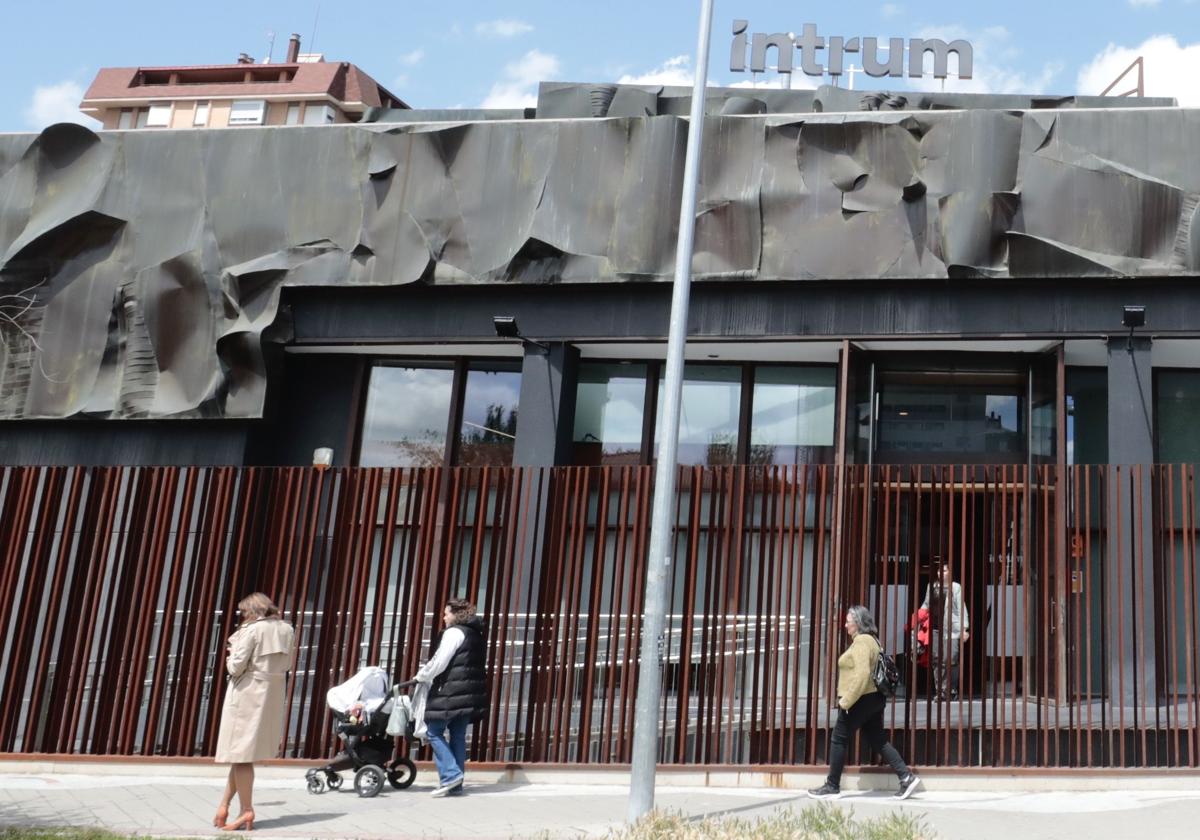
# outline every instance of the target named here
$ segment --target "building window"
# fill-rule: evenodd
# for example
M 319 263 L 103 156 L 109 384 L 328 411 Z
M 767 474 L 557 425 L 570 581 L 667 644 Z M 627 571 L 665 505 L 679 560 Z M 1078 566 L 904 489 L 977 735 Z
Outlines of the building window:
M 741 401 L 742 367 L 730 365 L 685 365 L 679 423 L 678 463 L 690 465 L 726 465 L 738 462 L 739 424 Z M 660 380 L 656 414 L 655 453 L 659 450 L 660 432 L 664 393 Z
M 261 125 L 264 119 L 265 107 L 265 100 L 234 100 L 232 104 L 229 119 L 229 125 L 233 126 L 242 125 Z
M 120 129 L 129 129 L 133 128 L 135 115 L 133 109 L 125 108 L 120 111 L 117 128 Z
M 692 465 L 829 463 L 832 459 L 835 432 L 836 368 L 829 366 L 805 366 L 743 363 L 739 364 L 690 364 L 685 367 L 681 409 L 678 463 Z M 650 463 L 659 447 L 662 410 L 662 363 L 584 363 L 579 368 L 572 462 L 579 465 Z M 658 408 L 651 416 L 646 409 L 653 404 Z M 644 442 L 654 440 L 653 449 Z
M 516 437 L 521 376 L 519 363 L 472 363 L 467 370 L 460 429 L 453 461 L 455 465 L 470 466 L 511 465 Z
M 193 126 L 207 126 L 209 117 L 210 107 L 210 102 L 197 102 L 193 120 Z
M 380 363 L 371 369 L 358 460 L 360 466 L 403 467 L 428 467 L 449 464 L 467 466 L 511 465 L 517 428 L 521 372 L 520 362 L 479 362 Z M 454 438 L 448 441 L 447 432 L 454 423 Z
M 145 125 L 148 127 L 166 127 L 170 125 L 172 109 L 172 103 L 168 102 L 164 103 L 151 103 Z
M 285 121 L 285 125 L 296 125 L 300 123 L 300 103 L 288 103 Z
M 371 369 L 358 463 L 363 466 L 406 467 L 442 466 L 445 458 L 446 438 L 453 392 L 454 370 L 451 364 L 440 366 L 430 365 L 419 367 L 380 365 Z
M 1103 368 L 1067 368 L 1066 374 L 1066 460 L 1069 465 L 1104 464 L 1108 463 L 1107 416 L 1108 391 L 1107 386 L 1107 370 Z
M 1018 373 L 961 373 L 953 376 L 931 371 L 884 371 L 881 375 L 875 460 L 879 463 L 1024 463 L 1028 454 L 1027 377 Z
M 310 103 L 305 106 L 303 122 L 304 125 L 321 125 L 333 123 L 334 119 L 333 109 L 327 105 L 319 105 L 314 103 Z
M 577 464 L 590 465 L 608 464 L 621 465 L 641 463 L 647 381 L 647 364 L 600 364 L 580 365 L 574 426 L 573 462 Z
M 136 110 L 135 127 L 139 129 L 147 128 L 149 111 L 145 108 L 141 108 Z
M 836 387 L 836 369 L 827 367 L 763 367 L 756 368 L 754 373 L 750 435 L 750 462 L 758 464 L 795 464 L 808 462 L 810 453 L 816 448 L 834 446 Z
M 1157 428 L 1157 462 L 1162 463 L 1187 463 L 1192 464 L 1200 462 L 1200 438 L 1195 429 L 1196 417 L 1200 415 L 1200 371 L 1183 370 L 1159 371 L 1155 377 L 1156 393 L 1154 416 Z

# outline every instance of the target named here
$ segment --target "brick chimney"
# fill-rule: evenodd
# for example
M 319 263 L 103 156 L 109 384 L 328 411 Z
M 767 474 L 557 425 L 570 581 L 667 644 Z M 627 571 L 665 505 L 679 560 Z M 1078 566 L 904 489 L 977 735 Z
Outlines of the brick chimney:
M 300 35 L 296 33 L 292 33 L 288 43 L 286 58 L 286 63 L 296 63 L 298 58 L 301 42 Z

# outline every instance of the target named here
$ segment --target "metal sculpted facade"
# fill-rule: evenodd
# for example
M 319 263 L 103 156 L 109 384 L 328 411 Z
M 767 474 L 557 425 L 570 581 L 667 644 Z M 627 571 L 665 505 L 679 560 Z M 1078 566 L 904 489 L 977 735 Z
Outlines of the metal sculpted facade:
M 262 416 L 266 386 L 263 343 L 288 339 L 279 299 L 285 287 L 667 281 L 672 273 L 677 222 L 664 208 L 678 205 L 686 126 L 677 116 L 631 118 L 269 128 L 203 132 L 93 132 L 75 125 L 55 125 L 41 134 L 0 136 L 0 293 L 6 296 L 0 343 L 0 418 L 254 418 Z M 897 111 L 714 117 L 706 133 L 694 273 L 698 279 L 793 281 L 1196 275 L 1200 270 L 1200 162 L 1193 152 L 1200 137 L 1200 110 Z

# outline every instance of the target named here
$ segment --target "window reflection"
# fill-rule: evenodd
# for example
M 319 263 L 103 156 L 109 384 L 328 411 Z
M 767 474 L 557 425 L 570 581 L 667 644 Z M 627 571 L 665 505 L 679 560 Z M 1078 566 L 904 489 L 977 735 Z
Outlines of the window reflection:
M 1098 464 L 1107 463 L 1107 372 L 1104 368 L 1092 369 L 1075 368 L 1066 370 L 1066 458 L 1068 464 Z
M 737 459 L 742 370 L 740 366 L 714 365 L 685 366 L 680 415 L 678 463 L 689 465 L 725 465 L 735 463 Z M 663 389 L 660 382 L 656 418 L 655 450 L 657 453 L 661 434 L 663 399 Z
M 511 465 L 516 435 L 521 374 L 519 364 L 472 364 L 467 373 L 463 411 L 455 463 L 464 466 Z
M 376 366 L 371 370 L 359 460 L 361 466 L 404 467 L 440 466 L 444 460 L 447 427 L 452 396 L 453 370 L 448 365 L 441 367 Z
M 793 464 L 817 462 L 827 460 L 815 448 L 832 448 L 834 441 L 835 411 L 835 372 L 834 368 L 759 367 L 755 369 L 752 408 L 750 462 L 757 464 Z
M 582 465 L 634 465 L 640 463 L 643 431 L 647 368 L 646 364 L 584 364 L 580 366 L 574 427 L 573 462 Z
M 937 382 L 885 382 L 880 397 L 878 455 L 880 462 L 912 462 L 967 463 L 978 462 L 1017 463 L 1024 459 L 1027 447 L 1023 414 L 1025 402 L 1018 394 L 1017 386 L 978 383 L 944 384 Z
M 1191 463 L 1200 462 L 1200 437 L 1195 434 L 1196 417 L 1200 414 L 1200 371 L 1159 371 L 1156 381 L 1157 399 L 1155 409 L 1158 437 L 1157 460 L 1161 463 Z

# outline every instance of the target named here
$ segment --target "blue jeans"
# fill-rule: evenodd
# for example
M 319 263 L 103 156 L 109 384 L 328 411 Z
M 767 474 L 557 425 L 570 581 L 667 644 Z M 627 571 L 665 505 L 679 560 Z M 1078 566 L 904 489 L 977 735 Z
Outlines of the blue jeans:
M 430 720 L 426 721 L 429 742 L 432 749 L 441 784 L 445 784 L 455 777 L 463 774 L 465 770 L 466 752 L 466 731 L 470 723 L 470 714 L 463 714 L 447 720 Z

